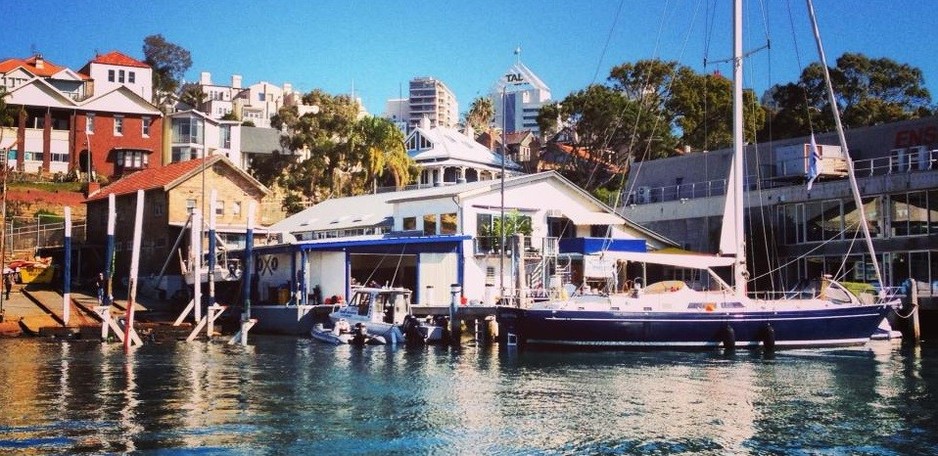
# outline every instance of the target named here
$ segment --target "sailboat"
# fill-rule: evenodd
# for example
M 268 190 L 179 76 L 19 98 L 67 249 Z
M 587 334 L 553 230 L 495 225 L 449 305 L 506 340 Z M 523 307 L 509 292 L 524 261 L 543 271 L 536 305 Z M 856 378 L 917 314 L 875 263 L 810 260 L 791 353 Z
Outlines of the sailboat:
M 806 293 L 802 291 L 776 294 L 777 298 L 757 299 L 748 296 L 743 221 L 743 154 L 741 0 L 734 1 L 734 146 L 733 163 L 729 174 L 721 237 L 721 256 L 653 253 L 604 252 L 606 258 L 704 271 L 717 286 L 712 290 L 698 291 L 682 281 L 670 280 L 611 294 L 581 293 L 523 306 L 498 306 L 496 315 L 509 343 L 584 346 L 654 348 L 759 348 L 828 347 L 866 344 L 889 312 L 900 304 L 898 299 L 883 294 L 858 296 L 829 276 L 823 277 L 818 292 Z M 716 273 L 715 268 L 732 267 L 735 284 L 731 286 Z M 859 200 L 859 193 L 848 156 L 848 166 L 855 199 Z M 863 223 L 871 258 L 876 262 L 867 227 Z M 841 144 L 846 149 L 841 127 Z M 818 44 L 824 66 L 823 49 Z

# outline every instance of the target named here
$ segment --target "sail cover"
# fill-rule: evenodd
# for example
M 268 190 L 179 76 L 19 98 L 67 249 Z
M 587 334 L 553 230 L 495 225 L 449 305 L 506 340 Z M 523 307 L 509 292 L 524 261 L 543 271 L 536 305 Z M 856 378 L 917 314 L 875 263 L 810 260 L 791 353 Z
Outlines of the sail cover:
M 719 250 L 721 254 L 726 255 L 734 256 L 738 254 L 739 241 L 736 237 L 736 226 L 737 220 L 735 207 L 736 199 L 742 195 L 736 195 L 736 189 L 734 184 L 735 180 L 735 165 L 734 161 L 738 158 L 734 156 L 731 161 L 727 184 L 726 195 L 723 215 Z
M 724 267 L 733 265 L 734 261 L 734 257 L 725 257 L 706 255 L 680 254 L 636 252 L 607 251 L 602 254 L 602 258 L 608 258 L 635 262 L 639 262 L 694 269 L 708 269 L 714 267 Z

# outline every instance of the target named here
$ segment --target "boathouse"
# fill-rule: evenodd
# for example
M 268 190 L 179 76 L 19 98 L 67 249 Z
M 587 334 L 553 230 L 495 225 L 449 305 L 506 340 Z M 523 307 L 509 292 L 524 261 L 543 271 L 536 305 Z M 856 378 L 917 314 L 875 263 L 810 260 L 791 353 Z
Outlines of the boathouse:
M 271 233 L 280 233 L 284 243 L 255 248 L 256 279 L 260 302 L 310 304 L 314 288 L 318 286 L 323 297 L 348 296 L 354 284 L 408 287 L 414 291 L 414 302 L 421 304 L 448 303 L 450 284 L 461 283 L 466 303 L 492 305 L 501 293 L 519 286 L 515 278 L 521 276 L 526 289 L 543 289 L 554 276 L 578 283 L 590 269 L 604 269 L 598 254 L 601 250 L 648 251 L 673 246 L 672 242 L 615 214 L 611 209 L 554 171 L 506 178 L 502 187 L 500 180 L 487 180 L 428 188 L 330 199 L 270 226 Z M 507 235 L 503 246 L 498 225 L 504 210 Z

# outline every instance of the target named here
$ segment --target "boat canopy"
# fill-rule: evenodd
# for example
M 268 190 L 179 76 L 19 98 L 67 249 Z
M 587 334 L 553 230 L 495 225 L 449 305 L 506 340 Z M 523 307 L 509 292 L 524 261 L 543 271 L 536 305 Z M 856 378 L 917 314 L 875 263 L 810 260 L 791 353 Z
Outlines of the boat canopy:
M 606 258 L 637 262 L 657 264 L 678 267 L 696 269 L 707 269 L 715 267 L 721 267 L 732 266 L 735 258 L 707 255 L 679 254 L 613 251 L 603 252 L 601 257 Z

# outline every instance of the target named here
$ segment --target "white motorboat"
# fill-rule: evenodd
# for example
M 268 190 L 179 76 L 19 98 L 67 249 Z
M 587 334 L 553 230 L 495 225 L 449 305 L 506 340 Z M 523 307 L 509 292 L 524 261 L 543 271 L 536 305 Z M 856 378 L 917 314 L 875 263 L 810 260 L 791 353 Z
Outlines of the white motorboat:
M 391 288 L 382 288 L 362 287 L 353 290 L 353 294 L 347 304 L 329 315 L 334 325 L 343 320 L 354 327 L 360 323 L 371 337 L 381 336 L 389 343 L 393 344 L 399 341 L 418 342 L 435 342 L 443 339 L 443 328 L 438 325 L 419 320 L 411 315 L 410 290 L 401 287 Z
M 316 323 L 311 331 L 311 337 L 318 340 L 335 345 L 349 344 L 353 337 L 351 327 L 347 321 L 341 320 L 330 329 L 325 328 L 322 323 Z

